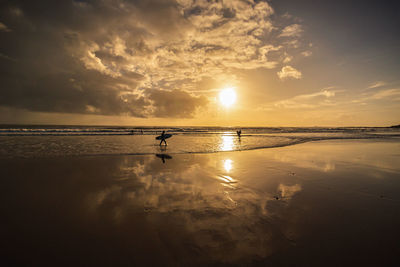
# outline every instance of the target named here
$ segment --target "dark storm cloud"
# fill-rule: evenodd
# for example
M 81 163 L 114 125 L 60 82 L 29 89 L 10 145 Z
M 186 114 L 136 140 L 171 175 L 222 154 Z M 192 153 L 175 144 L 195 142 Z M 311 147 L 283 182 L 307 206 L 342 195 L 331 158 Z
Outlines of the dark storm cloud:
M 237 79 L 234 73 L 239 69 L 274 68 L 279 60 L 270 61 L 271 53 L 287 54 L 280 43 L 265 43 L 266 35 L 273 31 L 279 34 L 280 30 L 273 27 L 271 20 L 272 8 L 264 1 L 235 1 L 137 0 L 126 1 L 120 0 L 87 1 L 69 0 L 54 1 L 50 0 L 32 1 L 0 1 L 0 105 L 33 111 L 76 113 L 88 113 L 110 115 L 125 114 L 138 117 L 193 117 L 197 109 L 207 104 L 206 98 L 192 93 L 203 90 L 195 87 L 199 82 L 211 78 L 233 81 Z
M 165 34 L 170 33 L 178 26 L 173 2 L 167 1 L 12 1 L 1 3 L 1 39 L 0 76 L 1 80 L 0 105 L 14 107 L 33 111 L 79 113 L 90 113 L 111 115 L 126 114 L 138 117 L 145 117 L 159 114 L 166 117 L 165 104 L 155 110 L 163 109 L 164 113 L 152 113 L 147 91 L 138 91 L 137 88 L 140 81 L 144 79 L 144 75 L 126 67 L 130 63 L 128 57 L 134 53 L 152 53 L 143 41 L 149 33 L 146 28 Z M 199 102 L 187 92 L 184 104 L 178 104 L 182 109 L 182 113 L 174 109 L 170 116 L 190 116 Z M 130 21 L 131 12 L 139 17 L 147 15 L 150 19 L 142 21 L 150 23 L 145 27 L 138 24 L 136 20 Z M 123 47 L 118 47 L 114 41 L 120 36 L 125 37 Z M 164 96 L 168 99 L 173 100 L 170 96 Z
M 48 112 L 92 113 L 112 115 L 123 114 L 128 114 L 133 116 L 142 117 L 146 116 L 145 106 L 150 104 L 143 97 L 132 94 L 121 94 L 122 90 L 117 90 L 115 83 L 126 82 L 120 78 L 115 78 L 93 71 L 88 71 L 82 70 L 82 72 L 70 73 L 50 73 L 41 75 L 22 77 L 17 74 L 8 74 L 7 77 L 2 78 L 2 88 L 12 88 L 12 90 L 1 90 L 0 105 L 9 106 L 37 111 Z
M 199 107 L 203 106 L 208 103 L 204 96 L 197 97 L 193 97 L 185 91 L 180 90 L 164 91 L 158 90 L 154 91 L 150 94 L 150 98 L 154 103 L 155 108 L 154 113 L 157 117 L 167 117 L 171 116 L 176 117 L 191 117 L 195 110 Z

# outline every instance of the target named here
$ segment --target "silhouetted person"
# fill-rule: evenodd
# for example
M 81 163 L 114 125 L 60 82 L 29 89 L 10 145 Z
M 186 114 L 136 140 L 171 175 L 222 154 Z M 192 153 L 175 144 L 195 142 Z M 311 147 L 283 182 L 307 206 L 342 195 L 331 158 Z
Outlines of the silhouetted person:
M 163 141 L 164 142 L 166 146 L 167 144 L 167 143 L 165 139 L 165 131 L 163 131 L 161 135 L 161 138 L 160 147 Z
M 236 131 L 239 138 L 241 137 L 241 130 L 238 130 Z

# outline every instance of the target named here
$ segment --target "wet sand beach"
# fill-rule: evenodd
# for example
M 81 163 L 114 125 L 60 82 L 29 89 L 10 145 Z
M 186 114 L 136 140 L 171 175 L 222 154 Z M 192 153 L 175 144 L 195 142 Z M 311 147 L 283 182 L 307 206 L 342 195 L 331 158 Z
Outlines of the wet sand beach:
M 230 152 L 194 154 L 168 154 L 168 148 L 156 155 L 82 156 L 5 159 L 0 162 L 2 177 L 0 181 L 1 235 L 1 260 L 8 265 L 59 266 L 101 265 L 160 266 L 227 265 L 286 266 L 394 266 L 400 252 L 400 142 L 393 140 L 329 140 L 276 148 Z

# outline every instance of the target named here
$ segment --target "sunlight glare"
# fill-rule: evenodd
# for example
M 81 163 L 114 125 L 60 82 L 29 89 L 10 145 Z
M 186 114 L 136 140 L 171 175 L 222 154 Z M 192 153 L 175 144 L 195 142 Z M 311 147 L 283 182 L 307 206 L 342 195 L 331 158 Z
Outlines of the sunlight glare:
M 223 106 L 228 107 L 235 103 L 236 99 L 236 93 L 234 89 L 232 88 L 226 88 L 219 92 L 219 98 L 220 102 Z
M 222 135 L 222 140 L 221 145 L 220 147 L 222 151 L 229 151 L 233 150 L 234 146 L 234 137 L 229 135 L 224 135 L 223 137 Z
M 224 161 L 224 168 L 227 172 L 231 172 L 230 171 L 232 168 L 232 161 L 231 159 L 227 159 L 225 160 Z

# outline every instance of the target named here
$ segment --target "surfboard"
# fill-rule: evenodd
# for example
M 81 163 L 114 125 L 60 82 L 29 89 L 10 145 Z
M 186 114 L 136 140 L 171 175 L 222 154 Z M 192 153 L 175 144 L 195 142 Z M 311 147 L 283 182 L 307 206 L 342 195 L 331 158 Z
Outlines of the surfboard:
M 168 139 L 168 138 L 172 137 L 172 134 L 164 134 L 164 139 Z M 154 139 L 158 140 L 161 140 L 162 138 L 161 134 L 160 136 L 158 136 Z
M 172 159 L 172 156 L 171 156 L 167 154 L 156 154 L 157 157 L 164 159 Z

